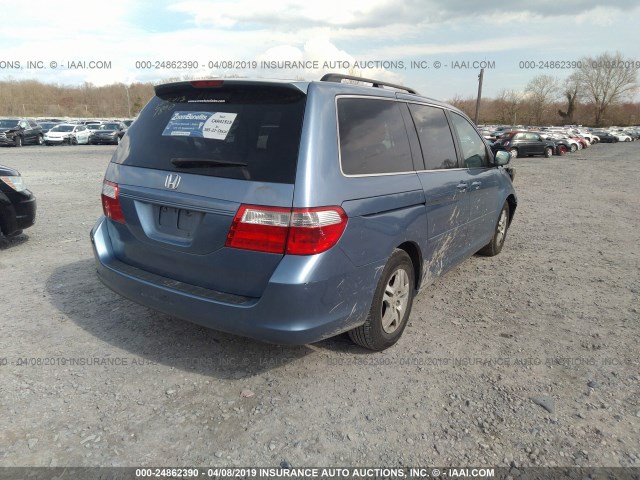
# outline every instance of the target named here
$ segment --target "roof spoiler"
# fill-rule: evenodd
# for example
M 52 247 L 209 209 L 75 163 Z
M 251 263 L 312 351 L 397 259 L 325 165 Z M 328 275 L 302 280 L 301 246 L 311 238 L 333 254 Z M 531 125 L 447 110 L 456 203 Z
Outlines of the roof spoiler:
M 335 73 L 328 73 L 323 76 L 320 81 L 342 83 L 342 80 L 349 80 L 367 83 L 371 83 L 373 87 L 380 88 L 388 87 L 404 91 L 411 94 L 418 94 L 418 92 L 413 89 L 404 86 L 382 81 L 355 76 L 341 74 Z

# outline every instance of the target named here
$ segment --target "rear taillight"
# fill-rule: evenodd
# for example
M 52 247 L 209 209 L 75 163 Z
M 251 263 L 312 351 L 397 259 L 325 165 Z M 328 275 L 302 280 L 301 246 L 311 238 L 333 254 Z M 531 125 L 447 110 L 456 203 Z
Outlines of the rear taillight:
M 226 245 L 228 247 L 274 253 L 300 255 L 310 255 L 323 252 L 334 246 L 341 236 L 346 226 L 348 218 L 344 211 L 339 207 L 329 207 L 294 209 L 248 205 L 242 205 L 237 212 L 227 236 Z
M 347 224 L 347 214 L 339 207 L 304 209 L 293 209 L 292 214 L 287 245 L 286 253 L 297 255 L 309 255 L 323 252 L 334 246 L 340 238 Z
M 274 253 L 284 253 L 291 213 L 291 209 L 245 205 L 241 205 L 233 221 L 227 236 L 226 246 L 236 248 Z
M 111 220 L 125 224 L 125 219 L 121 208 L 119 196 L 119 188 L 118 184 L 105 180 L 104 179 L 103 184 L 101 197 L 104 215 Z

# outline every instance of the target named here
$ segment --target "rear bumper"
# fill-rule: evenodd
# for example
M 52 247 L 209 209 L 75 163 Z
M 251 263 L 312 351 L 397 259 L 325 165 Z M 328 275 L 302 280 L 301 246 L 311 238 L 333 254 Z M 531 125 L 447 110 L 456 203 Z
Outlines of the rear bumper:
M 260 298 L 243 297 L 210 290 L 158 276 L 123 263 L 114 256 L 108 233 L 107 220 L 102 216 L 91 232 L 91 239 L 94 251 L 98 276 L 103 283 L 117 293 L 135 302 L 176 317 L 217 330 L 278 344 L 306 344 L 322 340 L 352 329 L 364 322 L 368 313 L 379 274 L 384 263 L 379 262 L 356 268 L 349 272 L 323 279 L 305 277 L 309 270 L 309 265 L 314 266 L 320 256 L 291 258 L 287 256 L 276 270 Z M 297 271 L 291 264 L 282 266 L 288 258 L 302 267 Z

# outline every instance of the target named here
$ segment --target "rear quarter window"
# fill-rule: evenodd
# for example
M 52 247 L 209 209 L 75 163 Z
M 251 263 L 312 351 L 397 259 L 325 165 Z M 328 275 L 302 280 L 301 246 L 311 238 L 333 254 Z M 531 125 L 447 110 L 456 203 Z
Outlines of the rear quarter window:
M 181 90 L 161 93 L 152 99 L 129 129 L 129 133 L 116 153 L 115 162 L 132 166 L 253 181 L 280 183 L 294 183 L 306 98 L 305 94 L 291 88 L 247 85 L 230 85 L 215 89 L 185 87 Z M 221 119 L 232 120 L 216 133 L 211 133 L 214 121 Z
M 348 175 L 388 174 L 414 171 L 408 137 L 405 128 L 399 102 L 391 100 L 360 98 L 339 98 L 337 102 L 340 151 L 341 164 L 343 173 Z

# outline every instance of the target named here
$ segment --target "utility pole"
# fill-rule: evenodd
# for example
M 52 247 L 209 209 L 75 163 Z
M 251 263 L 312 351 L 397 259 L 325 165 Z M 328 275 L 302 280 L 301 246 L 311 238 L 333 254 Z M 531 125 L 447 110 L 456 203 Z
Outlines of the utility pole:
M 476 105 L 475 113 L 474 122 L 477 126 L 479 115 L 480 105 L 482 93 L 483 80 L 484 68 L 481 68 L 480 72 L 478 76 L 479 81 L 478 82 L 478 89 Z
M 131 108 L 130 99 L 129 88 L 126 84 L 124 87 L 126 91 L 127 99 L 128 114 L 128 118 L 131 118 Z

